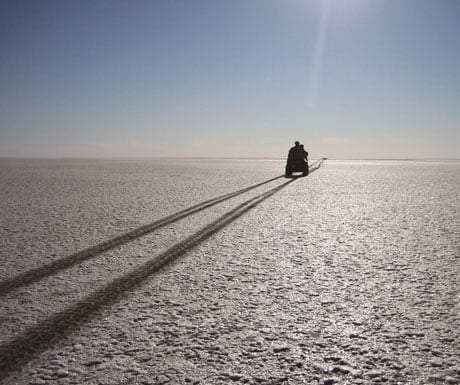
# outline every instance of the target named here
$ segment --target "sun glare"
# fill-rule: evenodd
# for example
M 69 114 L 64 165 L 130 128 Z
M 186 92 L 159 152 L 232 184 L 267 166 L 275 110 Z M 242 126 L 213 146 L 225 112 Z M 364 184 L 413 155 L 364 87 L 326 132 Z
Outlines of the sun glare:
M 321 75 L 323 64 L 323 59 L 327 36 L 329 20 L 330 6 L 330 0 L 324 0 L 321 5 L 321 9 L 319 19 L 316 30 L 316 35 L 315 44 L 313 48 L 313 51 L 309 82 L 307 93 L 307 107 L 310 109 L 315 106 L 318 92 Z
M 357 17 L 361 14 L 366 11 L 372 0 L 321 0 L 322 3 L 327 2 L 333 11 L 335 16 L 339 18 L 343 17 L 346 18 L 352 18 Z
M 351 22 L 352 19 L 356 19 L 357 15 L 363 11 L 370 0 L 319 0 L 317 4 L 319 5 L 315 36 L 315 43 L 313 48 L 312 59 L 310 66 L 309 86 L 307 92 L 307 107 L 310 109 L 314 107 L 318 98 L 319 91 L 323 67 L 323 60 L 325 51 L 327 48 L 327 41 L 331 24 L 340 20 L 344 22 Z

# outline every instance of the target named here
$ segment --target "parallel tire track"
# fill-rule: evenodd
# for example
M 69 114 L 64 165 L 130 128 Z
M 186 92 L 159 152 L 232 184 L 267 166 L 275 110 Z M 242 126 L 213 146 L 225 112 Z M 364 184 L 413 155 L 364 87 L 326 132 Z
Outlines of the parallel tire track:
M 75 328 L 93 318 L 102 309 L 108 307 L 116 302 L 125 295 L 139 287 L 153 274 L 172 261 L 183 255 L 214 234 L 297 179 L 292 179 L 239 205 L 186 239 L 170 248 L 156 257 L 127 274 L 114 280 L 110 283 L 74 305 L 29 329 L 9 343 L 0 345 L 0 379 L 7 377 L 8 373 L 17 370 L 40 353 L 49 349 L 66 336 Z
M 116 279 L 75 304 L 32 327 L 10 341 L 0 345 L 0 379 L 7 378 L 11 372 L 18 370 L 39 354 L 55 346 L 58 342 L 71 334 L 73 330 L 97 316 L 104 309 L 118 302 L 121 298 L 143 285 L 156 272 L 174 260 L 182 256 L 216 233 L 290 184 L 298 178 L 293 178 L 255 197 L 249 199 L 198 231 L 127 274 Z M 124 235 L 91 248 L 84 250 L 78 258 L 85 259 L 85 255 L 95 254 L 138 237 L 165 223 L 171 223 L 181 218 L 235 196 L 281 177 L 277 177 L 250 187 L 207 201 L 149 225 L 144 226 Z M 316 171 L 322 164 L 321 160 L 311 166 L 310 172 Z M 77 263 L 75 255 L 72 264 Z
M 52 262 L 48 264 L 25 272 L 5 281 L 0 282 L 0 297 L 3 296 L 16 289 L 31 284 L 58 272 L 90 259 L 104 252 L 125 244 L 163 227 L 235 197 L 283 177 L 283 175 L 278 176 L 245 188 L 208 200 L 202 202 L 171 215 L 151 223 L 139 227 L 131 231 L 102 242 L 98 244 Z M 322 160 L 313 163 L 310 167 L 310 173 L 318 169 L 322 164 Z
M 0 282 L 0 297 L 5 295 L 13 290 L 33 283 L 58 272 L 69 268 L 86 260 L 88 260 L 106 251 L 110 250 L 134 240 L 163 227 L 230 199 L 239 195 L 243 194 L 263 185 L 281 178 L 282 175 L 251 186 L 205 201 L 178 212 L 174 214 L 138 228 L 78 252 L 62 258 L 40 267 L 25 272 L 5 281 Z

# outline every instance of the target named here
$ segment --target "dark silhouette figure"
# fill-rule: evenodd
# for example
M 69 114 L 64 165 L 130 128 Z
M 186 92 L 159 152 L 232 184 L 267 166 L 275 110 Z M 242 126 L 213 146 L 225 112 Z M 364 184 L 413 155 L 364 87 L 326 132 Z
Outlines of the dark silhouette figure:
M 292 176 L 293 172 L 301 172 L 304 176 L 308 175 L 309 171 L 308 160 L 308 152 L 304 149 L 304 145 L 296 141 L 295 146 L 290 148 L 288 155 L 287 163 L 285 172 L 286 176 Z

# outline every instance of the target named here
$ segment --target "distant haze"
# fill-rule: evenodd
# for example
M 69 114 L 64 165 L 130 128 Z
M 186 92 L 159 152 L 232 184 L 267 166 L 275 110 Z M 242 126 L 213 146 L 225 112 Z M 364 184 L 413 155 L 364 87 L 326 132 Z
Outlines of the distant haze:
M 0 157 L 142 157 L 161 156 L 284 157 L 296 139 L 304 143 L 312 158 L 324 156 L 332 158 L 460 158 L 460 1 L 452 0 L 154 0 L 112 1 L 4 0 L 0 14 Z

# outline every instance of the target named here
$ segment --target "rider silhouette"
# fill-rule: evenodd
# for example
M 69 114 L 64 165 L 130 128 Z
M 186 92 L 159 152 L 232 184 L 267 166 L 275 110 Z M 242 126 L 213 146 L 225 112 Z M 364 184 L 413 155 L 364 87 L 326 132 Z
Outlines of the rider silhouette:
M 295 141 L 295 146 L 290 148 L 288 155 L 288 161 L 301 160 L 307 160 L 308 154 L 307 150 L 306 152 L 303 144 L 301 145 L 299 141 Z
M 301 171 L 304 176 L 308 174 L 309 170 L 308 163 L 308 152 L 304 149 L 304 145 L 297 141 L 296 140 L 295 146 L 290 148 L 287 161 L 286 168 L 286 176 L 291 176 L 293 172 L 297 171 Z

